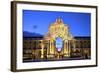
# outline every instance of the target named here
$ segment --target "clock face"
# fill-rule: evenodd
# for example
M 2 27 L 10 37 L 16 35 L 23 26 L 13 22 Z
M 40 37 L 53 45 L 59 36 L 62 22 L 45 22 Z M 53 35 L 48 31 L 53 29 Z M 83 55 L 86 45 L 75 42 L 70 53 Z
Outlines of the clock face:
M 55 42 L 57 51 L 61 51 L 61 50 L 63 46 L 63 39 L 59 37 L 57 37 L 55 41 L 56 43 Z

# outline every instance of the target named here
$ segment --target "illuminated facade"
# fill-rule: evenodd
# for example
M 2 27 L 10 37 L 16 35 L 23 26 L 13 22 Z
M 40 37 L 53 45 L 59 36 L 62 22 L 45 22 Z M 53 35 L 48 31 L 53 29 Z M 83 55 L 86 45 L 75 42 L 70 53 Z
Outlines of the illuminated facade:
M 51 24 L 49 28 L 48 32 L 44 37 L 44 41 L 48 42 L 50 45 L 50 46 L 47 50 L 47 57 L 50 57 L 48 58 L 52 57 L 53 59 L 53 57 L 59 59 L 61 57 L 70 57 L 70 45 L 68 45 L 69 43 L 74 41 L 73 37 L 72 36 L 69 31 L 69 27 L 64 25 L 63 21 L 59 18 L 58 18 L 55 23 Z M 61 51 L 58 51 L 58 48 L 56 46 L 57 38 L 61 38 L 62 40 L 62 44 L 63 42 L 61 49 L 60 47 Z M 59 42 L 58 43 L 59 45 Z
M 71 59 L 77 58 L 82 59 L 80 58 L 85 59 L 87 59 L 85 58 L 90 59 L 91 57 L 91 51 L 90 53 L 91 46 L 90 48 L 91 44 L 90 37 L 73 37 L 69 30 L 69 27 L 63 23 L 62 19 L 59 18 L 55 21 L 57 22 L 52 23 L 49 27 L 48 31 L 44 37 L 24 37 L 23 40 L 23 60 L 24 62 L 27 61 L 48 60 L 56 60 Z

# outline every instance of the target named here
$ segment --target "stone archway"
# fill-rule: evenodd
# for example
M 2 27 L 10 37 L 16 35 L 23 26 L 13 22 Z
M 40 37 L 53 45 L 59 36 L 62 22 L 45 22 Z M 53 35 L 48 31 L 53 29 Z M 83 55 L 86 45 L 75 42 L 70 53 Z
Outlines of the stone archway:
M 60 54 L 62 54 L 62 55 L 67 57 L 70 55 L 67 53 L 71 52 L 69 51 L 69 47 L 66 45 L 68 45 L 68 41 L 71 40 L 73 40 L 73 38 L 69 31 L 69 27 L 65 24 L 63 22 L 61 18 L 56 19 L 56 22 L 55 22 L 49 26 L 49 29 L 47 33 L 44 38 L 44 39 L 48 41 L 49 39 L 50 43 L 50 48 L 48 50 L 50 51 L 49 54 L 55 54 L 55 55 L 59 53 L 56 49 L 55 46 L 56 37 L 57 38 L 61 38 L 63 41 L 63 46 L 61 52 L 60 50 Z

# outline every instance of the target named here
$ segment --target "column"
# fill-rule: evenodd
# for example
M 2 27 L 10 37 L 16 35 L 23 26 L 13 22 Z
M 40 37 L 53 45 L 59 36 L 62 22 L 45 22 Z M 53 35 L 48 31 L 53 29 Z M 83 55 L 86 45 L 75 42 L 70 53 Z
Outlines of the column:
M 52 57 L 52 41 L 50 39 L 50 48 L 49 57 Z
M 68 57 L 68 53 L 70 53 L 68 51 L 69 47 L 68 42 L 67 40 L 67 48 L 66 53 Z
M 41 52 L 41 58 L 43 59 L 44 58 L 43 54 L 44 56 L 44 47 L 43 40 L 41 40 L 41 49 L 42 47 Z
M 50 55 L 52 50 L 51 49 L 51 40 L 50 43 Z
M 51 49 L 50 47 L 51 51 L 51 57 L 54 57 L 54 44 L 52 39 L 51 44 Z
M 68 55 L 68 40 L 64 42 L 65 46 L 64 47 L 64 56 L 67 57 Z
M 68 45 L 67 49 L 68 47 L 67 51 L 67 55 L 69 58 L 70 54 L 70 41 L 69 39 L 67 45 Z
M 76 41 L 74 39 L 73 43 L 73 47 L 74 51 L 76 48 L 75 44 L 76 46 Z
M 49 57 L 48 54 L 49 56 L 50 50 L 50 44 L 48 39 L 47 43 L 48 41 L 47 48 L 47 59 Z
M 70 48 L 71 44 L 71 41 L 69 39 L 69 43 L 68 46 L 69 44 L 68 53 L 68 57 L 70 57 L 70 52 L 71 46 Z
M 66 46 L 66 41 L 64 41 L 64 53 L 63 51 L 65 57 L 66 52 L 65 52 L 67 47 Z

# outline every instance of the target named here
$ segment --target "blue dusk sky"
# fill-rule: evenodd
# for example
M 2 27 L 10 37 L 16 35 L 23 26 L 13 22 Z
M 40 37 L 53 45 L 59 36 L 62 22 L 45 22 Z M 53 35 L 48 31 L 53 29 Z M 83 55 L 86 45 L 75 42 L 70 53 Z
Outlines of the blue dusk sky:
M 90 36 L 91 34 L 91 15 L 90 13 L 86 13 L 72 12 L 63 12 L 49 11 L 45 11 L 29 10 L 23 10 L 23 31 L 31 32 L 34 33 L 38 33 L 44 35 L 47 33 L 48 29 L 49 26 L 56 21 L 56 20 L 59 16 L 63 21 L 66 26 L 66 23 L 69 27 L 70 33 L 74 36 Z

